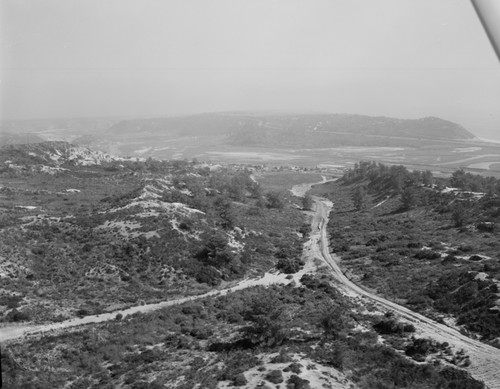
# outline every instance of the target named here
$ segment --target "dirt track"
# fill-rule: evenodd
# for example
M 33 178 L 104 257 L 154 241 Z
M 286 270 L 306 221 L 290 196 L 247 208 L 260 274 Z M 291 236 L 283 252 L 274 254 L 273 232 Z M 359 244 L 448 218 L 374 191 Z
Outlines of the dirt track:
M 386 310 L 390 310 L 401 317 L 414 324 L 420 337 L 429 337 L 441 342 L 448 342 L 455 350 L 463 349 L 470 358 L 472 363 L 467 369 L 475 378 L 484 382 L 489 389 L 500 389 L 500 350 L 468 337 L 454 329 L 434 321 L 397 304 L 365 290 L 352 282 L 343 274 L 338 265 L 339 258 L 332 255 L 329 251 L 327 231 L 326 227 L 330 211 L 333 204 L 327 200 L 315 197 L 316 208 L 312 220 L 311 237 L 305 248 L 305 254 L 310 265 L 316 257 L 323 260 L 331 269 L 338 283 L 338 287 L 346 294 L 352 297 L 375 303 Z M 220 295 L 257 285 L 266 285 L 290 282 L 286 279 L 284 274 L 274 273 L 268 273 L 261 279 L 245 280 L 230 288 L 211 292 L 205 294 L 152 304 L 137 306 L 125 310 L 64 321 L 65 322 L 42 325 L 28 325 L 12 326 L 0 328 L 0 343 L 21 338 L 26 335 L 39 333 L 112 320 L 120 313 L 124 316 L 138 312 L 147 312 L 197 299 L 215 295 Z M 311 269 L 306 266 L 304 270 L 294 275 L 294 281 L 300 279 L 301 275 Z
M 484 382 L 491 389 L 500 389 L 500 350 L 468 337 L 456 330 L 443 324 L 438 323 L 426 317 L 365 290 L 352 282 L 343 274 L 338 264 L 339 258 L 329 253 L 327 232 L 326 228 L 329 214 L 332 204 L 327 200 L 316 198 L 316 210 L 312 224 L 312 230 L 317 242 L 313 247 L 316 256 L 324 260 L 330 267 L 335 277 L 339 282 L 340 289 L 345 293 L 353 297 L 371 301 L 414 324 L 420 337 L 429 337 L 441 342 L 448 342 L 455 350 L 464 349 L 472 363 L 467 369 L 473 377 Z

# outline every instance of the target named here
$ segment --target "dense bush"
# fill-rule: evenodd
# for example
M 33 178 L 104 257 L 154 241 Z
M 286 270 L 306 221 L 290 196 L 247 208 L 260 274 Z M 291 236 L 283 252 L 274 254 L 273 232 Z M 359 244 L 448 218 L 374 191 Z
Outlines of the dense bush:
M 1 296 L 0 297 L 0 306 L 5 306 L 9 309 L 17 308 L 19 307 L 19 303 L 23 300 L 23 296 L 9 295 L 3 295 Z
M 276 384 L 282 383 L 284 381 L 282 372 L 279 370 L 273 370 L 266 374 L 265 379 L 270 382 Z
M 304 264 L 305 263 L 301 260 L 296 258 L 282 258 L 278 260 L 276 267 L 276 268 L 284 273 L 288 274 L 292 274 L 297 272 L 300 271 Z
M 31 318 L 28 312 L 19 311 L 15 308 L 14 308 L 5 316 L 5 320 L 8 322 L 20 322 L 29 321 Z
M 396 334 L 400 335 L 409 332 L 415 332 L 415 328 L 412 324 L 404 323 L 399 322 L 393 318 L 384 318 L 379 321 L 372 326 L 378 333 L 383 334 Z
M 411 342 L 406 346 L 405 350 L 405 354 L 414 358 L 415 359 L 419 360 L 424 357 L 431 353 L 435 353 L 439 351 L 443 347 L 439 344 L 431 339 L 419 338 L 413 338 Z
M 491 310 L 496 304 L 498 289 L 497 285 L 491 280 L 486 280 L 476 279 L 476 273 L 465 270 L 452 270 L 447 272 L 434 283 L 428 286 L 427 291 L 428 296 L 434 300 L 434 307 L 443 312 L 457 315 L 458 324 L 463 324 L 470 330 L 477 332 L 487 339 L 491 339 L 500 335 L 500 316 L 495 312 Z
M 433 259 L 437 259 L 441 257 L 441 254 L 438 252 L 431 250 L 427 249 L 423 249 L 416 253 L 414 257 L 418 259 L 428 259 L 432 260 Z

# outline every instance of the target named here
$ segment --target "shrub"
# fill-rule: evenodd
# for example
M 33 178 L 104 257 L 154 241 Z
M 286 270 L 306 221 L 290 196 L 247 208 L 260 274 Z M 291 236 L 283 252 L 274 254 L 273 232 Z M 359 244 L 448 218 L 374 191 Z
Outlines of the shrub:
M 374 260 L 382 263 L 386 266 L 391 266 L 400 264 L 400 260 L 399 255 L 389 252 L 388 253 L 380 254 L 373 255 L 372 258 Z
M 11 322 L 19 322 L 28 321 L 30 320 L 30 316 L 28 313 L 19 311 L 15 308 L 9 312 L 6 316 L 6 321 Z
M 384 318 L 378 322 L 373 325 L 373 328 L 380 334 L 402 334 L 405 332 L 415 332 L 415 327 L 410 324 L 405 324 L 398 322 L 392 318 Z
M 284 381 L 282 372 L 279 370 L 273 370 L 266 374 L 265 379 L 270 382 L 276 384 L 282 383 Z
M 412 333 L 416 331 L 416 329 L 414 325 L 410 323 L 406 323 L 405 325 L 404 323 L 403 330 L 404 332 L 408 332 Z
M 205 327 L 201 328 L 195 328 L 190 331 L 190 335 L 198 339 L 206 339 L 210 338 L 213 334 L 213 331 L 208 327 Z
M 429 260 L 440 258 L 441 256 L 442 255 L 438 252 L 432 250 L 424 249 L 416 253 L 414 257 L 418 259 L 431 259 Z
M 243 333 L 250 342 L 255 345 L 268 346 L 280 345 L 287 339 L 289 330 L 285 315 L 286 307 L 270 289 L 261 289 L 259 293 L 254 295 L 248 303 L 246 308 L 245 319 L 249 320 L 252 324 L 251 326 L 243 329 Z
M 23 296 L 6 295 L 4 296 L 0 296 L 0 306 L 4 305 L 5 306 L 10 309 L 17 308 L 19 307 L 19 303 L 23 300 Z
M 421 308 L 425 308 L 431 306 L 432 306 L 432 299 L 425 295 L 420 294 L 416 294 L 412 296 L 407 300 L 407 304 Z
M 310 389 L 309 381 L 301 378 L 297 375 L 293 375 L 287 380 L 287 384 L 286 388 L 289 389 Z
M 267 207 L 270 208 L 279 209 L 283 209 L 285 205 L 285 197 L 283 193 L 279 191 L 273 191 L 266 193 Z
M 477 224 L 477 229 L 482 232 L 484 232 L 493 233 L 495 230 L 495 223 L 489 222 L 481 222 Z
M 234 377 L 232 382 L 234 386 L 238 387 L 241 386 L 245 386 L 248 382 L 246 378 L 243 373 L 239 373 L 241 374 L 238 374 Z
M 406 346 L 405 350 L 405 354 L 419 361 L 423 359 L 427 355 L 439 351 L 437 344 L 429 339 L 420 338 L 416 339 L 412 339 L 412 342 Z
M 276 268 L 286 274 L 291 274 L 295 273 L 299 271 L 303 265 L 302 261 L 301 260 L 286 258 L 280 258 L 276 266 Z
M 277 356 L 273 357 L 270 361 L 270 363 L 285 363 L 292 362 L 292 358 L 285 352 L 281 351 Z
M 293 363 L 283 370 L 286 372 L 290 371 L 296 374 L 300 374 L 301 372 L 301 368 L 304 366 L 299 363 Z
M 475 380 L 471 377 L 469 373 L 463 370 L 455 369 L 450 367 L 446 367 L 441 371 L 439 372 L 439 376 L 446 380 L 447 386 L 443 386 L 443 388 L 450 389 L 484 389 L 485 385 L 481 382 Z
M 456 256 L 452 254 L 448 254 L 443 260 L 442 263 L 444 264 L 453 263 L 457 261 L 457 257 Z
M 209 285 L 214 286 L 219 285 L 221 281 L 221 274 L 218 270 L 211 266 L 202 266 L 196 271 L 195 277 L 196 281 L 200 283 L 205 283 Z
M 475 248 L 471 245 L 460 245 L 458 248 L 458 250 L 464 253 L 467 253 L 475 250 Z

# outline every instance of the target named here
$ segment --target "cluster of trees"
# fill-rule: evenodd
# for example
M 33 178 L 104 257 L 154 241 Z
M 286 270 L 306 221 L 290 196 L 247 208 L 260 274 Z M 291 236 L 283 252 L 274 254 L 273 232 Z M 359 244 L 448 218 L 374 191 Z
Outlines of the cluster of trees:
M 355 164 L 353 168 L 349 169 L 342 178 L 342 181 L 348 184 L 366 180 L 370 189 L 380 189 L 393 191 L 400 193 L 406 185 L 413 184 L 422 184 L 426 186 L 432 185 L 434 181 L 432 172 L 428 170 L 424 171 L 415 171 L 411 172 L 401 165 L 394 165 L 388 166 L 381 163 L 362 161 Z
M 426 186 L 431 186 L 435 181 L 431 171 L 408 171 L 403 165 L 394 165 L 388 166 L 381 163 L 362 161 L 355 165 L 344 174 L 341 180 L 347 184 L 363 181 L 367 181 L 367 185 L 369 189 L 377 189 L 390 190 L 401 193 L 406 186 L 418 184 Z M 500 195 L 500 179 L 493 177 L 487 177 L 466 172 L 461 168 L 453 173 L 447 184 L 453 187 L 468 191 L 485 193 L 491 195 Z
M 419 198 L 416 188 L 421 185 L 430 186 L 434 183 L 434 179 L 431 171 L 416 171 L 410 172 L 404 166 L 398 165 L 387 166 L 381 163 L 360 161 L 360 163 L 356 163 L 354 167 L 346 172 L 342 179 L 345 184 L 359 184 L 354 187 L 351 198 L 355 208 L 358 210 L 363 210 L 368 206 L 369 194 L 374 193 L 378 195 L 383 194 L 388 196 L 395 195 L 399 195 L 401 200 L 401 206 L 402 210 L 408 210 L 417 205 Z
M 176 175 L 173 180 L 173 184 L 177 191 L 171 191 L 163 193 L 162 200 L 168 202 L 182 202 L 193 208 L 208 212 L 213 212 L 224 219 L 225 228 L 231 229 L 234 225 L 234 216 L 232 208 L 232 202 L 245 203 L 254 203 L 251 205 L 259 209 L 270 208 L 283 209 L 287 201 L 285 192 L 277 190 L 265 191 L 263 187 L 251 177 L 251 172 L 246 170 L 235 172 L 230 169 L 222 169 L 212 172 L 206 169 L 201 169 L 202 175 L 198 169 L 198 176 L 191 174 Z M 190 194 L 186 194 L 186 189 Z
M 387 166 L 380 163 L 362 161 L 346 172 L 341 181 L 347 185 L 352 185 L 351 200 L 356 210 L 360 211 L 367 208 L 372 197 L 381 198 L 386 197 L 399 196 L 401 211 L 409 210 L 419 205 L 432 205 L 441 213 L 446 212 L 450 213 L 452 221 L 456 227 L 462 227 L 473 219 L 477 219 L 483 211 L 477 209 L 477 202 L 467 198 L 458 198 L 453 194 L 441 194 L 437 192 L 425 191 L 421 187 L 431 187 L 436 181 L 430 171 L 409 171 L 403 166 Z M 483 192 L 487 194 L 486 199 L 478 205 L 490 215 L 484 220 L 490 221 L 500 215 L 500 206 L 495 200 L 500 192 L 500 180 L 493 177 L 485 177 L 456 170 L 448 181 L 440 178 L 439 185 L 447 185 L 468 191 Z M 477 217 L 472 217 L 473 213 Z
M 500 195 L 500 180 L 494 177 L 486 177 L 479 175 L 473 174 L 466 172 L 461 168 L 453 173 L 450 179 L 450 185 L 453 187 L 459 188 L 463 190 L 475 192 L 481 192 L 486 193 L 491 196 L 492 195 Z

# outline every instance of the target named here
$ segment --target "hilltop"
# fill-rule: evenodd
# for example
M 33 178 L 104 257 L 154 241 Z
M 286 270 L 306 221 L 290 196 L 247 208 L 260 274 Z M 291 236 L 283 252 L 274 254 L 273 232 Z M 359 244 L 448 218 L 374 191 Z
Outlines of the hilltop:
M 400 143 L 410 139 L 417 140 L 456 140 L 473 139 L 475 136 L 459 125 L 442 119 L 431 117 L 413 120 L 342 114 L 255 114 L 233 113 L 212 113 L 180 117 L 121 121 L 115 124 L 108 130 L 108 134 L 116 135 L 169 136 L 224 136 L 229 144 L 244 146 L 318 147 L 324 147 L 342 145 L 372 145 L 377 142 L 376 137 L 400 138 Z
M 499 175 L 500 170 L 499 144 L 478 139 L 470 132 L 458 124 L 440 118 L 402 119 L 348 114 L 252 112 L 221 112 L 170 117 L 94 119 L 54 119 L 23 121 L 2 123 L 0 143 L 14 144 L 33 143 L 43 140 L 50 141 L 62 141 L 123 158 L 154 158 L 166 160 L 194 159 L 211 162 L 282 165 L 306 167 L 323 167 L 333 172 L 348 168 L 361 159 L 369 158 L 387 164 L 402 164 L 412 169 L 430 169 L 437 173 L 450 174 L 456 168 L 464 168 L 471 172 Z
M 144 149 L 153 148 L 166 141 L 201 138 L 205 140 L 196 139 L 205 150 L 214 145 L 230 145 L 234 147 L 255 147 L 260 146 L 282 148 L 319 148 L 345 146 L 415 146 L 431 144 L 433 140 L 446 141 L 460 141 L 478 139 L 461 125 L 440 118 L 430 117 L 415 119 L 403 119 L 387 117 L 350 114 L 311 113 L 305 114 L 262 112 L 219 112 L 166 117 L 94 119 L 46 119 L 8 122 L 3 123 L 1 128 L 3 135 L 0 139 L 0 145 L 26 143 L 32 138 L 31 143 L 43 140 L 64 140 L 83 145 L 91 145 L 105 147 L 118 147 L 123 151 L 134 151 L 126 146 L 130 143 L 141 144 Z M 164 144 L 163 148 L 168 149 L 169 144 Z

